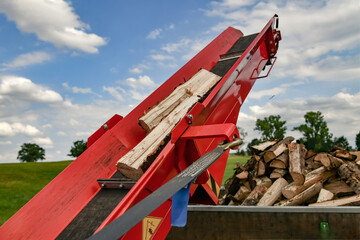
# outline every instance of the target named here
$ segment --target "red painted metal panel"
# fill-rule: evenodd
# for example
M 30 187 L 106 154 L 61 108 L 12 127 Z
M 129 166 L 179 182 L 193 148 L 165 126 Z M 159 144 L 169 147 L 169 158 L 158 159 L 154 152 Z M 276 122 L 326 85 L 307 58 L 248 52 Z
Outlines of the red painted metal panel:
M 105 134 L 106 131 L 108 131 L 114 126 L 121 120 L 123 119 L 123 117 L 117 114 L 116 114 L 104 124 L 93 134 L 88 138 L 87 144 L 87 148 L 88 148 L 104 134 Z

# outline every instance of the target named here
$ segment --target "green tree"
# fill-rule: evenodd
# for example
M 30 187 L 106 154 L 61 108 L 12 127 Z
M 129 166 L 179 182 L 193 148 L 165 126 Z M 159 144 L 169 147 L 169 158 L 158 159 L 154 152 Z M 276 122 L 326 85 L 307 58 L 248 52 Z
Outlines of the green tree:
M 22 162 L 36 162 L 39 160 L 44 160 L 45 158 L 45 151 L 43 148 L 36 144 L 32 143 L 24 143 L 21 147 L 20 151 L 18 153 L 17 159 L 21 161 Z
M 360 130 L 359 132 L 356 136 L 356 147 L 359 152 L 360 148 Z
M 280 119 L 280 115 L 270 115 L 269 117 L 265 117 L 263 120 L 259 119 L 256 121 L 256 125 L 254 129 L 260 132 L 261 132 L 261 141 L 265 141 L 273 139 L 277 139 L 284 138 L 287 128 L 285 125 L 287 121 L 281 121 Z
M 311 149 L 316 152 L 329 151 L 332 146 L 332 135 L 329 131 L 327 124 L 321 112 L 317 111 L 318 112 L 307 112 L 304 116 L 305 120 L 305 124 L 301 124 L 293 129 L 301 132 L 303 136 L 300 140 L 306 147 L 307 149 Z
M 76 157 L 76 158 L 80 156 L 87 148 L 87 142 L 83 140 L 78 140 L 74 142 L 73 141 L 73 146 L 71 147 L 70 151 L 71 152 L 67 155 L 71 157 Z
M 352 151 L 352 148 L 349 143 L 347 139 L 343 136 L 342 136 L 338 138 L 336 136 L 334 139 L 333 144 L 339 146 L 343 147 L 344 148 L 349 151 Z

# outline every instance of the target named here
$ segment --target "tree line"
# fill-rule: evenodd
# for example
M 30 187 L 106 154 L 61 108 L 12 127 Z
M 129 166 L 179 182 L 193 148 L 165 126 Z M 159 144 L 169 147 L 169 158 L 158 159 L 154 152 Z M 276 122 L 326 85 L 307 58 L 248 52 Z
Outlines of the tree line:
M 17 159 L 21 161 L 22 162 L 36 162 L 40 160 L 45 160 L 45 149 L 34 143 L 25 143 L 19 148 L 21 148 L 19 152 L 18 153 Z M 79 156 L 87 149 L 87 141 L 82 140 L 78 140 L 72 143 L 74 144 L 71 147 L 70 152 L 68 156 L 77 158 Z
M 341 146 L 350 151 L 354 150 L 345 137 L 343 136 L 333 138 L 333 134 L 330 132 L 324 117 L 320 111 L 315 112 L 312 111 L 305 113 L 304 117 L 305 123 L 295 127 L 291 130 L 300 132 L 302 136 L 298 141 L 306 146 L 307 149 L 311 149 L 317 152 L 325 152 L 330 150 L 335 145 Z M 261 135 L 260 138 L 254 138 L 249 143 L 246 150 L 238 150 L 237 154 L 243 155 L 250 154 L 250 146 L 256 145 L 262 142 L 268 141 L 268 140 L 284 138 L 287 130 L 286 121 L 281 119 L 281 115 L 271 115 L 262 119 L 257 119 L 254 130 L 258 131 Z M 356 137 L 356 149 L 360 150 L 360 130 Z

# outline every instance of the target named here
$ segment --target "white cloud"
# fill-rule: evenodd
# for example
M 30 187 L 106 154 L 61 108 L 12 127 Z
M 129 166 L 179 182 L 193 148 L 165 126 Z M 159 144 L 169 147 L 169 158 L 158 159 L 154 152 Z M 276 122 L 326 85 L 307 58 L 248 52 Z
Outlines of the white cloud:
M 103 90 L 108 92 L 111 96 L 115 97 L 118 101 L 123 101 L 124 99 L 122 95 L 119 91 L 122 91 L 123 93 L 123 89 L 119 87 L 109 87 L 103 86 Z
M 138 79 L 134 78 L 128 78 L 125 80 L 125 84 L 129 86 L 130 86 L 135 89 L 140 88 L 152 88 L 156 86 L 156 84 L 152 81 L 150 77 L 146 75 L 142 76 L 138 76 L 140 77 Z
M 45 148 L 51 148 L 55 147 L 53 145 L 53 141 L 48 137 L 43 138 L 37 137 L 39 138 L 33 138 L 33 141 L 37 144 Z
M 280 21 L 279 27 L 282 34 L 276 67 L 272 72 L 282 77 L 295 77 L 299 79 L 310 78 L 323 81 L 332 81 L 337 80 L 346 81 L 353 80 L 358 76 L 360 71 L 359 56 L 353 56 L 352 52 L 358 52 L 354 49 L 359 49 L 360 35 L 358 24 L 360 21 L 360 5 L 357 0 L 340 1 L 332 0 L 323 1 L 319 2 L 307 0 L 301 1 L 279 1 L 271 0 L 264 2 L 244 1 L 246 2 L 227 0 L 217 2 L 213 2 L 211 9 L 203 11 L 209 16 L 219 17 L 224 19 L 211 29 L 217 32 L 223 31 L 230 23 L 233 27 L 240 29 L 245 35 L 259 32 L 268 20 L 276 13 L 279 15 Z M 255 5 L 250 8 L 242 5 Z
M 143 70 L 138 67 L 134 67 L 130 69 L 129 68 L 129 72 L 135 74 L 141 74 Z
M 66 133 L 63 131 L 58 131 L 56 134 L 56 135 L 61 136 L 66 136 Z
M 154 60 L 158 61 L 162 61 L 175 60 L 175 58 L 173 56 L 160 54 L 156 54 L 149 56 Z
M 107 43 L 103 38 L 95 34 L 86 32 L 90 27 L 86 24 L 80 21 L 73 8 L 69 2 L 62 0 L 39 0 L 35 1 L 29 0 L 2 0 L 0 3 L 0 12 L 6 15 L 7 19 L 15 22 L 18 29 L 26 33 L 34 33 L 40 40 L 52 43 L 53 44 L 58 47 L 66 47 L 71 49 L 80 50 L 89 53 L 97 53 L 99 47 Z
M 168 53 L 170 53 L 182 51 L 186 48 L 188 47 L 191 42 L 191 40 L 189 39 L 181 39 L 181 40 L 175 43 L 171 43 L 165 44 L 165 45 L 160 48 Z
M 37 52 L 32 52 L 20 55 L 13 60 L 11 62 L 2 64 L 5 68 L 6 69 L 11 68 L 15 68 L 28 66 L 42 63 L 46 61 L 48 61 L 52 59 L 52 57 L 49 53 L 41 51 L 35 51 Z
M 7 122 L 0 122 L 0 136 L 3 137 L 9 137 L 14 136 L 18 134 L 21 134 L 27 136 L 37 136 L 42 134 L 37 128 L 28 124 L 25 125 L 21 123 L 17 122 L 11 124 Z
M 71 90 L 74 93 L 76 93 L 89 94 L 94 92 L 90 89 L 92 88 L 82 88 L 75 86 L 71 87 L 66 83 L 62 83 L 62 84 L 67 90 Z
M 45 103 L 53 103 L 60 102 L 63 100 L 60 94 L 54 91 L 42 86 L 35 84 L 30 80 L 22 77 L 14 76 L 0 76 L 0 94 L 3 98 L 7 97 L 16 100 L 20 99 L 26 101 Z
M 149 39 L 153 39 L 151 40 L 157 39 L 160 35 L 162 31 L 162 30 L 161 28 L 157 28 L 150 32 L 146 38 Z

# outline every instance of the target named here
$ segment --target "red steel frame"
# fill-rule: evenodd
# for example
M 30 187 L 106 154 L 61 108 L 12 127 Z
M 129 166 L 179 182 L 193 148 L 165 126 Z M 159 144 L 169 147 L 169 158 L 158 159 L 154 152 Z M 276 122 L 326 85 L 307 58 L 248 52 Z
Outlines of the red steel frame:
M 138 119 L 145 111 L 170 94 L 172 90 L 186 79 L 190 79 L 201 67 L 209 71 L 218 61 L 235 43 L 243 34 L 239 30 L 229 27 L 125 117 L 115 116 L 106 123 L 111 127 L 100 128 L 91 138 L 91 143 L 88 149 L 43 189 L 0 228 L 0 239 L 55 239 L 63 230 L 98 192 L 100 188 L 96 180 L 100 178 L 109 178 L 116 172 L 115 163 L 145 137 L 146 133 L 138 124 Z M 240 108 L 268 59 L 273 58 L 277 50 L 275 44 L 281 39 L 280 32 L 274 29 L 275 15 L 266 25 L 247 49 L 202 103 L 197 103 L 189 112 L 193 117 L 192 123 L 185 116 L 172 131 L 171 139 L 154 162 L 131 190 L 101 225 L 99 230 L 175 176 L 182 170 L 205 153 L 213 149 L 223 140 L 231 141 L 233 137 L 238 135 L 236 124 Z M 190 202 L 212 204 L 217 204 L 218 188 L 221 184 L 229 152 L 228 151 L 191 185 L 190 196 Z M 171 198 L 148 216 L 161 219 L 159 225 L 151 232 L 153 239 L 164 239 L 170 229 Z M 141 222 L 122 237 L 122 239 L 143 239 L 142 232 Z M 216 183 L 215 189 L 211 181 Z

